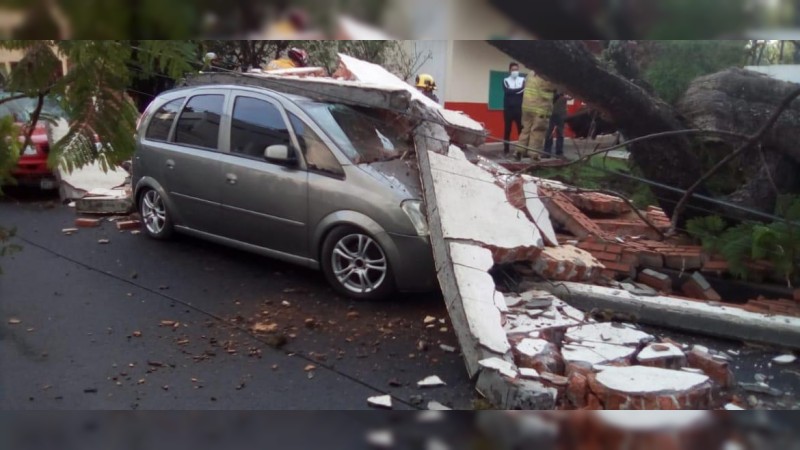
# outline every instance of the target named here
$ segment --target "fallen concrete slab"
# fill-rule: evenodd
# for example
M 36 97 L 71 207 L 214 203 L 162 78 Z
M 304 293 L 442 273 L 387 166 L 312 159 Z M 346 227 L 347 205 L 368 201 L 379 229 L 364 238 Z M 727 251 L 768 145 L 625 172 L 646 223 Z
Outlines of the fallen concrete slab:
M 541 283 L 538 287 L 551 292 L 573 305 L 585 311 L 596 310 L 611 310 L 635 317 L 642 323 L 730 339 L 758 342 L 792 348 L 800 348 L 800 318 L 794 317 L 753 313 L 737 307 L 663 296 L 638 296 L 623 290 L 577 283 L 564 282 L 556 284 Z

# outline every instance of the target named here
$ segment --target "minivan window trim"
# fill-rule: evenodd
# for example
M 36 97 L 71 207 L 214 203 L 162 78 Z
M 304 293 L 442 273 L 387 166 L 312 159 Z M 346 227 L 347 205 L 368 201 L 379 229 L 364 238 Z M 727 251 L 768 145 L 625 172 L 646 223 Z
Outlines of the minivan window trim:
M 146 121 L 142 127 L 141 140 L 145 142 L 173 144 L 173 138 L 178 118 L 183 110 L 189 97 L 190 96 L 185 94 L 174 98 L 168 97 L 164 97 L 162 102 L 156 106 L 154 105 L 147 109 L 153 108 L 153 112 L 148 115 Z M 147 137 L 147 131 L 156 112 L 169 103 L 180 99 L 184 100 L 183 101 L 180 106 L 179 110 L 172 122 L 166 141 L 162 140 L 152 139 Z
M 223 90 L 210 90 L 191 93 L 187 97 L 187 98 L 183 105 L 180 113 L 177 117 L 170 132 L 170 140 L 168 143 L 182 147 L 219 153 L 223 152 L 221 146 L 223 134 L 223 128 L 225 121 L 226 109 L 229 99 L 228 93 Z M 222 111 L 220 115 L 220 123 L 217 138 L 217 148 L 213 148 L 184 143 L 180 143 L 175 140 L 177 125 L 184 111 L 184 109 L 193 98 L 201 96 L 210 96 L 208 95 L 223 96 Z

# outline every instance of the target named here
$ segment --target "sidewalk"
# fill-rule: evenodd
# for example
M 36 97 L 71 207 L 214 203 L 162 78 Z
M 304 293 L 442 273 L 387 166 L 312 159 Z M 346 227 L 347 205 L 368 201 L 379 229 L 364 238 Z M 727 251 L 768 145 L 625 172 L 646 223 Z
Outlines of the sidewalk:
M 569 160 L 574 160 L 600 149 L 614 145 L 616 141 L 616 135 L 600 135 L 595 140 L 585 139 L 581 139 L 565 138 L 564 145 L 564 151 L 565 157 Z M 470 150 L 477 154 L 499 162 L 514 162 L 513 155 L 514 149 L 514 145 L 512 142 L 510 154 L 506 156 L 502 154 L 503 143 L 498 141 L 491 141 L 479 147 L 471 147 Z M 609 157 L 624 159 L 628 159 L 628 152 L 624 149 L 609 151 Z M 522 161 L 530 161 L 530 158 L 524 157 Z

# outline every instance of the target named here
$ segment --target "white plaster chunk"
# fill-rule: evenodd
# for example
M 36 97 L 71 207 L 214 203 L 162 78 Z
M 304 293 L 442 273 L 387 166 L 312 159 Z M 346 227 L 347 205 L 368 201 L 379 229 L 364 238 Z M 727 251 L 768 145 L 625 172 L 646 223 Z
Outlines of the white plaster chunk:
M 466 266 L 454 265 L 454 271 L 457 285 L 462 298 L 492 305 L 494 305 L 494 300 L 495 286 L 493 278 L 485 271 L 471 268 Z
M 366 439 L 367 443 L 372 446 L 378 448 L 386 448 L 386 449 L 394 447 L 395 443 L 394 434 L 392 430 L 386 429 L 384 430 L 372 430 L 367 432 Z
M 603 410 L 595 412 L 605 424 L 617 429 L 635 431 L 674 431 L 683 430 L 697 426 L 701 426 L 713 418 L 709 411 L 687 410 L 678 411 L 658 410 L 652 410 L 644 414 L 640 411 L 630 410 Z
M 382 395 L 378 396 L 373 396 L 368 398 L 367 401 L 370 406 L 381 408 L 390 409 L 392 408 L 392 400 L 390 395 Z
M 564 328 L 579 325 L 579 322 L 563 314 L 553 307 L 547 309 L 540 315 L 535 317 L 531 317 L 527 315 L 520 315 L 512 319 L 510 316 L 504 328 L 508 334 L 528 334 L 533 332 L 537 332 L 552 328 Z
M 519 374 L 521 378 L 532 380 L 537 380 L 541 377 L 540 376 L 539 372 L 535 369 L 531 368 L 530 368 L 523 367 L 519 368 Z
M 519 296 L 515 295 L 504 295 L 504 297 L 507 307 L 511 307 L 512 308 L 522 306 L 523 302 L 524 303 L 523 299 Z
M 497 371 L 504 376 L 512 379 L 517 377 L 518 373 L 515 365 L 508 361 L 499 358 L 493 357 L 494 358 L 489 358 L 479 361 L 479 365 L 485 368 Z
M 439 387 L 447 385 L 441 378 L 435 375 L 431 375 L 417 382 L 417 386 L 420 388 L 424 388 Z
M 429 151 L 432 173 L 444 238 L 479 242 L 496 248 L 511 249 L 526 247 L 543 247 L 543 240 L 537 227 L 508 202 L 504 190 L 494 183 L 494 179 L 489 173 L 469 162 L 443 156 Z
M 785 354 L 787 355 L 781 355 L 776 357 L 772 359 L 772 363 L 773 362 L 777 364 L 790 364 L 794 363 L 797 359 L 794 355 L 790 354 Z
M 529 309 L 534 308 L 547 308 L 554 304 L 559 299 L 547 291 L 539 290 L 531 290 L 518 294 L 524 302 L 522 306 Z
M 643 366 L 636 366 L 618 367 L 606 366 L 597 374 L 596 379 L 598 383 L 614 391 L 630 394 L 651 394 L 671 392 L 682 392 L 690 390 L 710 381 L 707 376 L 683 371 L 670 370 Z
M 451 125 L 478 131 L 483 131 L 484 127 L 478 122 L 461 112 L 444 109 L 436 102 L 429 98 L 412 86 L 379 65 L 360 60 L 341 53 L 339 55 L 340 60 L 354 76 L 358 80 L 362 82 L 406 90 L 411 94 L 411 98 L 429 108 L 434 109 L 439 112 L 442 118 Z
M 505 296 L 501 293 L 498 291 L 496 291 L 494 297 L 494 301 L 497 308 L 501 313 L 505 313 L 509 312 L 509 309 L 506 303 Z
M 562 356 L 566 362 L 583 363 L 590 364 L 591 366 L 613 362 L 632 357 L 636 349 L 626 346 L 593 342 L 585 342 L 580 344 L 565 344 L 562 349 Z
M 636 346 L 644 342 L 652 341 L 655 337 L 641 331 L 632 329 L 625 327 L 617 327 L 612 323 L 607 322 L 603 323 L 591 324 L 574 327 L 568 330 L 565 337 L 569 342 L 591 342 L 608 343 L 617 345 Z
M 529 357 L 533 357 L 541 354 L 548 348 L 549 342 L 545 340 L 541 339 L 534 339 L 526 338 L 521 341 L 515 347 L 517 351 L 524 355 Z
M 732 403 L 729 403 L 724 406 L 725 411 L 726 410 L 731 411 L 736 411 L 745 410 L 745 409 L 737 405 Z
M 428 410 L 437 411 L 446 411 L 453 410 L 439 402 L 435 401 L 430 401 L 427 406 Z
M 551 245 L 555 246 L 559 245 L 555 231 L 549 216 L 549 213 L 539 195 L 538 188 L 536 184 L 532 182 L 527 182 L 523 185 L 523 189 L 526 200 L 526 208 L 538 229 L 540 230 L 546 242 Z
M 501 313 L 495 303 L 496 293 L 493 280 L 486 272 L 455 264 L 454 269 L 456 280 L 461 296 L 461 301 L 471 334 L 475 337 L 482 346 L 496 353 L 504 354 L 511 348 L 503 328 Z
M 448 149 L 448 153 L 447 156 L 451 158 L 467 161 L 469 161 L 468 160 L 464 152 L 457 146 L 453 144 L 451 144 Z
M 710 353 L 709 348 L 705 346 L 697 344 L 695 344 L 692 348 L 693 351 L 697 351 L 703 353 Z
M 680 369 L 680 370 L 691 373 L 698 374 L 704 374 L 704 371 L 700 369 L 687 367 L 684 367 Z
M 477 245 L 449 242 L 450 254 L 453 264 L 461 265 L 473 268 L 479 270 L 488 271 L 494 266 L 491 251 Z
M 636 358 L 640 361 L 649 361 L 667 358 L 680 357 L 685 356 L 681 349 L 673 344 L 667 343 L 663 343 L 661 344 L 653 344 L 649 345 L 642 350 Z

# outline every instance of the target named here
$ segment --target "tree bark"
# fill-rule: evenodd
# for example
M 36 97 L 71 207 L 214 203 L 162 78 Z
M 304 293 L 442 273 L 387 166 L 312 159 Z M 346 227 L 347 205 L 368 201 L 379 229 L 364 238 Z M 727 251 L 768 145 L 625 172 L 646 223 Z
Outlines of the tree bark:
M 585 47 L 581 41 L 525 41 L 497 40 L 489 43 L 523 64 L 533 69 L 544 78 L 549 80 L 598 109 L 615 123 L 628 139 L 655 133 L 686 129 L 675 110 L 665 102 L 649 94 L 639 86 L 603 68 L 595 57 Z M 633 162 L 640 168 L 646 178 L 659 183 L 683 189 L 688 188 L 704 173 L 687 136 L 674 136 L 632 145 L 630 149 Z M 653 188 L 660 205 L 669 216 L 681 195 L 668 190 Z M 686 214 L 687 219 L 699 214 L 691 207 Z M 707 209 L 708 205 L 693 201 L 697 206 Z M 708 195 L 707 191 L 702 188 L 696 193 Z

